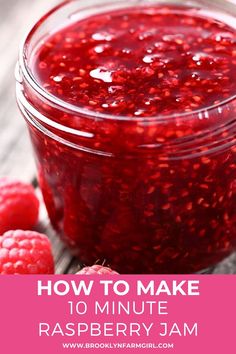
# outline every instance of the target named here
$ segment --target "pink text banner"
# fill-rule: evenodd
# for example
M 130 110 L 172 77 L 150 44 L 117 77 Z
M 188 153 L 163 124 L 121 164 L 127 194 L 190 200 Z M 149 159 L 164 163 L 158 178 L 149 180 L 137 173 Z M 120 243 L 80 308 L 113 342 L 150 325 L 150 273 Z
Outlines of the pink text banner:
M 181 275 L 175 276 L 158 275 L 136 276 L 68 276 L 0 276 L 0 319 L 1 353 L 8 354 L 22 353 L 27 354 L 98 353 L 160 353 L 197 354 L 201 353 L 220 354 L 236 354 L 235 338 L 236 308 L 236 276 Z

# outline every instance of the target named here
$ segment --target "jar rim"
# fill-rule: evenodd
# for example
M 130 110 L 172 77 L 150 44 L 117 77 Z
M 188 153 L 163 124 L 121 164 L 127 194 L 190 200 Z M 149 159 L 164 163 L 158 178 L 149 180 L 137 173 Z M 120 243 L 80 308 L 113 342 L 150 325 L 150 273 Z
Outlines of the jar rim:
M 27 33 L 20 45 L 19 56 L 19 65 L 20 73 L 30 86 L 34 90 L 43 98 L 48 102 L 58 107 L 58 109 L 65 110 L 75 115 L 81 115 L 88 118 L 94 119 L 94 118 L 107 120 L 122 121 L 128 121 L 148 123 L 155 122 L 159 123 L 165 121 L 175 120 L 177 118 L 183 120 L 188 120 L 188 118 L 193 116 L 208 117 L 210 111 L 218 109 L 228 104 L 232 101 L 236 99 L 236 93 L 226 99 L 219 102 L 219 103 L 203 107 L 199 109 L 186 112 L 181 112 L 169 114 L 160 114 L 153 116 L 141 117 L 121 115 L 114 115 L 84 108 L 65 101 L 47 91 L 38 81 L 31 71 L 27 61 L 26 49 L 28 42 L 35 32 L 44 22 L 48 18 L 64 6 L 79 0 L 64 0 L 63 2 L 55 6 L 39 19 Z M 16 76 L 16 81 L 22 81 L 18 77 L 18 72 Z

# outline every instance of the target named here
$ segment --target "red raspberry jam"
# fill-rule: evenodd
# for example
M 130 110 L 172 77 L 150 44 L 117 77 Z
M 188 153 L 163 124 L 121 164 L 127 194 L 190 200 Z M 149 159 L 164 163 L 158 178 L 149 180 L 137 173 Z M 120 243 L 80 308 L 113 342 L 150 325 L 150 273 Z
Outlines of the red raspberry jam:
M 28 106 L 24 113 L 28 120 L 39 171 L 39 180 L 52 224 L 82 262 L 90 264 L 99 259 L 106 259 L 109 264 L 120 273 L 188 273 L 198 271 L 214 264 L 232 252 L 236 242 L 236 156 L 235 119 L 236 103 L 232 96 L 236 93 L 236 33 L 235 29 L 215 15 L 193 7 L 156 5 L 143 7 L 130 7 L 98 14 L 80 19 L 74 15 L 56 30 L 40 39 L 28 59 L 29 69 L 40 90 L 25 80 L 23 84 L 24 95 L 33 110 L 29 119 Z

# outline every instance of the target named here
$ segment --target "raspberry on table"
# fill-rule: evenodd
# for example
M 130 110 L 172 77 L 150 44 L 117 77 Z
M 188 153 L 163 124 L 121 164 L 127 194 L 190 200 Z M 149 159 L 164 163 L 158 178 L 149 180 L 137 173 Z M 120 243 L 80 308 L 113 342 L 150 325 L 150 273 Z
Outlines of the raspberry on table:
M 7 178 L 0 178 L 0 235 L 9 230 L 23 229 L 22 230 L 30 229 L 38 222 L 39 207 L 39 203 L 38 199 L 35 194 L 34 189 L 30 184 L 25 183 Z
M 86 275 L 115 275 L 120 274 L 115 271 L 111 269 L 111 268 L 96 264 L 90 267 L 85 267 L 75 274 Z
M 14 231 L 9 231 L 0 236 L 0 274 L 54 274 L 54 264 L 50 242 L 46 235 L 32 231 L 12 230 Z

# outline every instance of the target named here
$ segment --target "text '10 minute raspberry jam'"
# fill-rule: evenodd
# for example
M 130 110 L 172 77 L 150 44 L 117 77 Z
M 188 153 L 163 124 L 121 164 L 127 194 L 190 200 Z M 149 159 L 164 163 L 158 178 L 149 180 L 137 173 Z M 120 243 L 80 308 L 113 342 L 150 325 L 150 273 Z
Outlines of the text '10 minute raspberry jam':
M 144 1 L 88 1 L 85 6 L 79 1 L 69 1 L 59 6 L 39 21 L 27 37 L 20 55 L 17 94 L 19 106 L 27 121 L 36 157 L 40 184 L 49 215 L 53 226 L 82 262 L 90 264 L 98 259 L 105 260 L 120 273 L 187 273 L 199 271 L 218 262 L 231 253 L 236 244 L 236 134 L 236 21 L 232 14 L 236 8 L 227 1 L 218 2 L 217 8 L 211 1 L 182 2 Z

